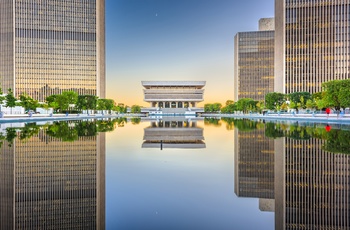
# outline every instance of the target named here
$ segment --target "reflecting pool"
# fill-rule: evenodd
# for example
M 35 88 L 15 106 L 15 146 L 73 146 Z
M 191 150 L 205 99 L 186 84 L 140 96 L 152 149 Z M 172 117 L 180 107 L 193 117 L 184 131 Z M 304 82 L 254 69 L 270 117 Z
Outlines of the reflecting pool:
M 230 119 L 167 117 L 160 119 L 144 118 L 70 121 L 66 122 L 0 124 L 0 229 L 195 229 L 350 229 L 350 126 L 334 124 L 294 123 Z

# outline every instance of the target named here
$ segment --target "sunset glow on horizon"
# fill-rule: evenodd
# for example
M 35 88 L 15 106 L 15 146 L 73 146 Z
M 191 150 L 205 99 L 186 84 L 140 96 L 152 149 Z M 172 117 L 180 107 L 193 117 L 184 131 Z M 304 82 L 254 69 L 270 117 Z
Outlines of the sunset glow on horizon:
M 274 11 L 274 4 L 272 0 L 265 1 L 251 0 L 240 2 L 229 0 L 132 0 L 106 0 L 106 64 L 107 98 L 113 99 L 118 103 L 123 103 L 130 106 L 136 104 L 144 106 L 149 106 L 143 99 L 143 88 L 140 81 L 206 81 L 204 97 L 204 102 L 200 104 L 218 102 L 224 104 L 226 100 L 233 99 L 233 80 L 234 76 L 233 59 L 233 38 L 237 32 L 257 30 L 259 18 L 273 17 Z

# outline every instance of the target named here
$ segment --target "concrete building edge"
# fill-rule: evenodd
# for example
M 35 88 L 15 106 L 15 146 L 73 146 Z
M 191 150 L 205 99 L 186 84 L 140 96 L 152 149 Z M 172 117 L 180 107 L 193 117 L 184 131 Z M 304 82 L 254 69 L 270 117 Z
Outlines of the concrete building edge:
M 276 92 L 285 93 L 285 0 L 275 0 L 275 59 L 274 64 L 275 62 L 275 66 L 274 91 Z

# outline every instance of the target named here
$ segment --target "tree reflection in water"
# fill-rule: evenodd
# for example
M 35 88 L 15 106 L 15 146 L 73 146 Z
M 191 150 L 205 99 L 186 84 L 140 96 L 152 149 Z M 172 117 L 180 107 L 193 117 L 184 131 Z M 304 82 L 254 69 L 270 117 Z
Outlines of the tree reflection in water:
M 227 130 L 231 130 L 235 127 L 240 131 L 245 131 L 247 132 L 255 130 L 264 128 L 266 137 L 275 139 L 277 138 L 286 137 L 297 140 L 308 140 L 312 138 L 320 139 L 325 141 L 322 149 L 329 152 L 336 153 L 350 154 L 350 126 L 342 125 L 333 125 L 332 130 L 327 130 L 325 124 L 307 123 L 309 124 L 291 123 L 280 123 L 251 120 L 247 119 L 226 118 L 222 118 L 221 120 L 225 122 Z M 210 118 L 211 119 L 205 119 L 205 124 L 213 124 L 215 125 L 220 124 L 220 119 Z
M 15 138 L 18 136 L 19 140 L 24 142 L 40 132 L 40 130 L 45 130 L 47 135 L 60 139 L 66 142 L 72 142 L 78 140 L 79 137 L 86 136 L 96 136 L 100 132 L 109 132 L 113 131 L 117 126 L 122 128 L 127 121 L 126 118 L 116 118 L 118 119 L 95 120 L 64 121 L 59 121 L 51 123 L 53 124 L 38 125 L 35 123 L 27 123 L 22 127 L 12 127 L 6 128 L 5 133 L 0 133 L 0 148 L 5 140 L 8 142 L 9 147 L 11 147 Z

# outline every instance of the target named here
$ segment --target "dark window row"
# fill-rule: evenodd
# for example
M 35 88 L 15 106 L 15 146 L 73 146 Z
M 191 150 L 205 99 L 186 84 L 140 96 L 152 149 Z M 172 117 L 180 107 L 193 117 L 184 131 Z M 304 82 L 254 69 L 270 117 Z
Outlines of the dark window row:
M 96 41 L 96 34 L 94 33 L 72 32 L 70 31 L 62 31 L 46 30 L 26 29 L 16 29 L 16 37 L 31 38 L 49 39 L 68 40 L 89 41 Z

